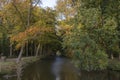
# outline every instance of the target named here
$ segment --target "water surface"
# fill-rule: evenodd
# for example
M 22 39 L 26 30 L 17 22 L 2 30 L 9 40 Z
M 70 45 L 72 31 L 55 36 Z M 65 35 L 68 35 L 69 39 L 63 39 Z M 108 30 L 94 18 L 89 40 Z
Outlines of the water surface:
M 84 71 L 80 71 L 76 68 L 75 68 L 71 62 L 71 60 L 66 58 L 60 57 L 48 57 L 50 58 L 46 58 L 38 61 L 30 65 L 23 69 L 24 68 L 18 67 L 17 72 L 16 74 L 7 74 L 7 77 L 6 75 L 2 76 L 0 76 L 0 80 L 120 80 L 120 72 L 110 71 L 94 71 L 88 72 Z

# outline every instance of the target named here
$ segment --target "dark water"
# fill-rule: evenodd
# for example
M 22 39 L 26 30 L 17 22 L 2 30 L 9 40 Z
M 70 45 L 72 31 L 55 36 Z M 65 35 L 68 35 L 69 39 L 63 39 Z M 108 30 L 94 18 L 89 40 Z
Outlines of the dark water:
M 98 71 L 95 72 L 91 71 L 93 72 L 89 72 L 81 71 L 83 72 L 77 71 L 79 70 L 75 68 L 69 59 L 58 57 L 54 58 L 47 58 L 36 62 L 28 66 L 24 69 L 22 69 L 20 65 L 20 68 L 19 66 L 16 74 L 6 75 L 0 77 L 0 80 L 120 80 L 120 72 L 110 71 L 102 71 L 98 72 Z

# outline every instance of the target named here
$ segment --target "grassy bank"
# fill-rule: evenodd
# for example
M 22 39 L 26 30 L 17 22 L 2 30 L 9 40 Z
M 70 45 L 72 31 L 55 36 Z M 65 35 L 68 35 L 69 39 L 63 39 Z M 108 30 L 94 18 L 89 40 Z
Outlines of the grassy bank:
M 16 58 L 12 59 L 7 59 L 7 60 L 3 62 L 4 61 L 0 61 L 0 74 L 10 73 L 16 70 L 17 68 Z M 38 60 L 40 58 L 32 57 L 23 57 L 21 61 L 23 65 L 24 66 L 25 66 Z

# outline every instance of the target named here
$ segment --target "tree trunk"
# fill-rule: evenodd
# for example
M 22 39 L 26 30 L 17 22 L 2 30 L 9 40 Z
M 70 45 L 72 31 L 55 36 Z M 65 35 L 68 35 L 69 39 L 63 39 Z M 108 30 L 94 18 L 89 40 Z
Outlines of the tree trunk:
M 2 65 L 0 65 L 0 73 L 2 70 Z
M 42 56 L 44 56 L 44 46 L 43 44 L 42 52 Z
M 24 48 L 24 46 L 22 46 L 18 57 L 16 62 L 19 63 L 21 59 Z
M 12 57 L 12 50 L 13 48 L 11 43 L 10 48 L 10 57 Z
M 36 58 L 38 55 L 40 47 L 40 43 L 39 42 L 36 52 Z
M 30 48 L 30 54 L 32 54 L 33 53 L 34 55 L 34 43 L 31 43 Z
M 40 47 L 40 57 L 42 54 L 42 44 Z
M 29 45 L 28 44 L 29 42 L 27 40 L 26 47 L 26 56 L 28 56 L 28 51 Z
M 30 25 L 31 16 L 32 6 L 32 0 L 30 0 L 29 4 L 28 13 L 27 23 L 27 27 L 31 26 Z
M 111 59 L 114 59 L 112 52 L 111 54 Z
M 34 50 L 33 54 L 35 55 L 37 48 L 35 42 L 34 44 Z
M 119 55 L 119 61 L 120 59 L 120 53 Z

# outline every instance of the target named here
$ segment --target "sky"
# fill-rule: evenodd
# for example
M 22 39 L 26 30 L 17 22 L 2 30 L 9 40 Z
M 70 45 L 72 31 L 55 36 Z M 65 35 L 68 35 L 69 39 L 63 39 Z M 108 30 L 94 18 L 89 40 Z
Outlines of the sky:
M 55 4 L 56 6 L 56 1 L 58 0 L 42 0 L 42 7 L 50 7 L 54 8 Z

